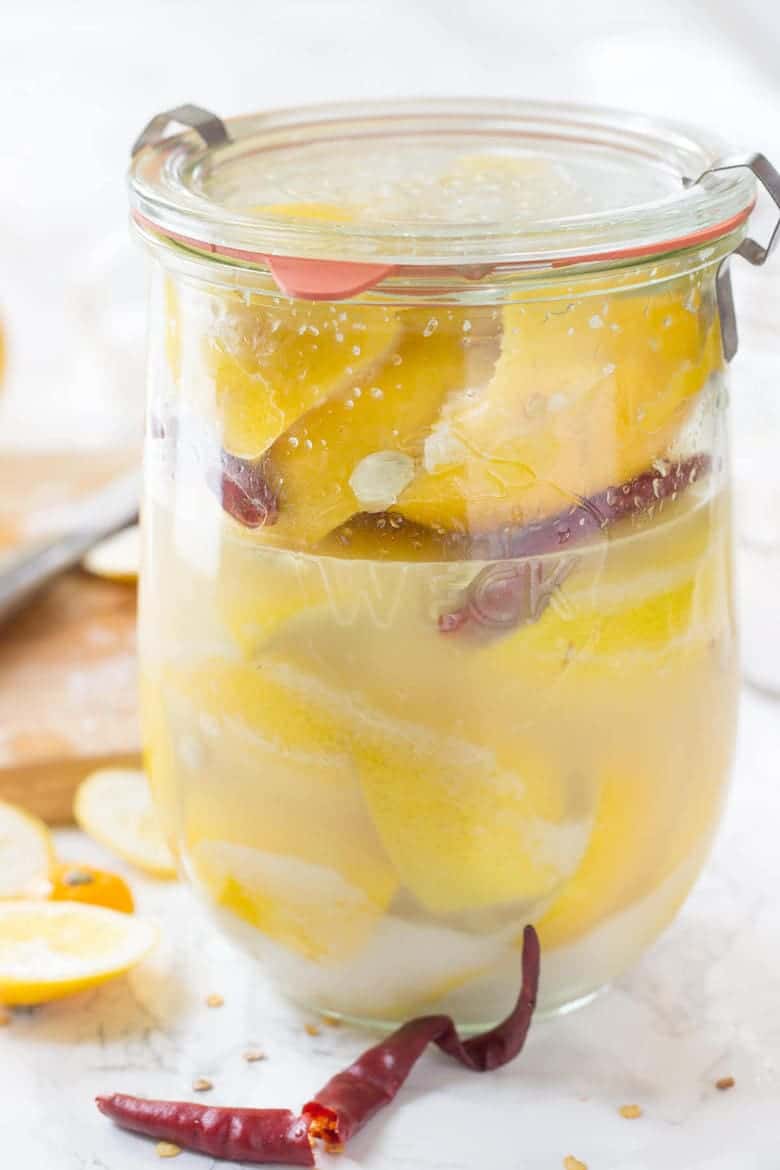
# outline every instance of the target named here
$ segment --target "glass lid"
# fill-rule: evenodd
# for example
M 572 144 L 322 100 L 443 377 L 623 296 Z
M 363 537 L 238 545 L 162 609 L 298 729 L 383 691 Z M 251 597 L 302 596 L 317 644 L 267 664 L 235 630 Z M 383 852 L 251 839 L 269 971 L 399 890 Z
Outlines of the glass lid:
M 463 99 L 327 105 L 249 115 L 150 140 L 135 153 L 130 177 L 133 214 L 143 229 L 237 264 L 293 259 L 363 266 L 364 288 L 399 268 L 528 266 L 542 268 L 650 255 L 706 242 L 730 232 L 748 217 L 754 200 L 754 179 L 744 170 L 724 171 L 696 181 L 727 149 L 721 141 L 685 127 L 603 109 L 515 101 Z

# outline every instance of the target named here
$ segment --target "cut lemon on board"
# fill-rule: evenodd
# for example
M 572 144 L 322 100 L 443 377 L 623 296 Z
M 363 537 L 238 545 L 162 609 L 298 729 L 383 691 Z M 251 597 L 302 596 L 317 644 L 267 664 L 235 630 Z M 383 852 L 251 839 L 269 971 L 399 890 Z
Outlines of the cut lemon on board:
M 50 873 L 54 858 L 51 840 L 47 827 L 43 822 L 10 804 L 0 801 L 0 898 L 23 898 L 46 897 L 51 890 Z
M 0 1002 L 7 1004 L 38 1004 L 87 989 L 122 974 L 143 959 L 156 941 L 157 931 L 153 925 L 135 917 L 100 907 L 64 902 L 17 901 L 0 905 Z
M 175 862 L 160 830 L 145 774 L 138 769 L 102 769 L 93 773 L 84 780 L 77 791 L 74 803 L 74 815 L 78 824 L 87 834 L 124 859 L 156 877 L 171 878 L 176 876 Z
M 138 578 L 140 555 L 139 525 L 132 525 L 100 542 L 87 552 L 82 563 L 84 568 L 94 575 L 114 580 L 131 582 Z

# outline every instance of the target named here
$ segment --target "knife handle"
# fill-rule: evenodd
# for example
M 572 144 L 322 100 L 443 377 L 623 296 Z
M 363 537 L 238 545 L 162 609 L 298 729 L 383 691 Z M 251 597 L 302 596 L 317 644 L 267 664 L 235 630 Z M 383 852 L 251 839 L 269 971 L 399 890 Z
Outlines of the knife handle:
M 0 623 L 4 622 L 29 601 L 32 596 L 62 572 L 78 564 L 89 549 L 102 540 L 132 523 L 135 517 L 129 516 L 119 523 L 115 521 L 104 526 L 72 530 L 61 535 L 14 553 L 0 564 Z

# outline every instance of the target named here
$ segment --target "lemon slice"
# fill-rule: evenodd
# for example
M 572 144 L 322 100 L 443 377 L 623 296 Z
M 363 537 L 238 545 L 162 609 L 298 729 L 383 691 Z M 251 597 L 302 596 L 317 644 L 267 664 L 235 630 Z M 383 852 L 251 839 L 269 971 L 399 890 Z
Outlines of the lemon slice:
M 46 897 L 51 890 L 50 871 L 53 861 L 53 849 L 48 829 L 42 821 L 5 802 L 0 802 L 0 898 L 19 898 Z
M 33 1004 L 45 1002 L 92 987 L 125 972 L 144 957 L 156 941 L 157 932 L 154 926 L 136 917 L 99 907 L 65 902 L 18 901 L 0 906 L 0 1002 L 8 1004 Z
M 133 525 L 126 528 L 94 546 L 83 559 L 83 567 L 92 574 L 114 580 L 131 582 L 137 579 L 139 570 L 140 552 L 139 525 Z
M 147 778 L 142 771 L 134 769 L 102 769 L 93 773 L 84 780 L 77 791 L 74 803 L 74 816 L 80 827 L 94 839 L 139 868 L 157 877 L 168 878 L 176 876 L 175 862 L 161 832 L 152 802 Z

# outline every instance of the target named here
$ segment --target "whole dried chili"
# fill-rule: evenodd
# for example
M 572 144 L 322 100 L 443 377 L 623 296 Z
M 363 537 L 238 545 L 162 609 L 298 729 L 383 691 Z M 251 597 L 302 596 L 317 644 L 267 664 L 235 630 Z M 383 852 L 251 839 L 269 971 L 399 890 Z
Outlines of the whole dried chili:
M 249 1109 L 216 1107 L 184 1102 L 148 1100 L 120 1094 L 97 1097 L 98 1109 L 123 1128 L 218 1158 L 257 1164 L 274 1163 L 284 1165 L 311 1166 L 315 1164 L 307 1119 L 282 1109 Z
M 219 453 L 219 464 L 214 466 L 211 448 L 206 453 L 195 441 L 194 450 L 207 465 L 206 481 L 210 489 L 219 500 L 225 512 L 241 525 L 253 529 L 275 523 L 278 513 L 278 502 L 267 476 L 267 459 L 264 455 L 254 458 L 246 458 L 222 449 Z M 178 419 L 150 412 L 147 422 L 148 438 L 164 442 L 169 448 L 169 459 L 174 460 L 176 450 L 188 436 L 183 434 Z
M 405 1024 L 380 1043 L 367 1051 L 351 1066 L 331 1079 L 315 1097 L 304 1106 L 303 1114 L 310 1121 L 312 1136 L 322 1138 L 328 1145 L 342 1145 L 377 1112 L 392 1101 L 428 1044 L 435 1043 L 440 1049 L 470 1070 L 480 1072 L 493 1070 L 511 1061 L 523 1048 L 535 1007 L 539 976 L 540 954 L 538 937 L 533 927 L 526 926 L 523 938 L 522 985 L 515 1007 L 505 1020 L 489 1031 L 462 1041 L 450 1017 L 443 1015 L 420 1017 Z
M 219 475 L 210 477 L 209 482 L 220 499 L 223 509 L 234 519 L 245 527 L 254 528 L 272 524 L 277 520 L 278 504 L 267 478 L 265 456 L 252 460 L 242 458 L 225 451 L 221 452 Z
M 483 569 L 472 581 L 460 606 L 438 618 L 439 631 L 446 634 L 455 633 L 468 624 L 496 630 L 534 622 L 542 615 L 556 590 L 573 566 L 570 556 L 549 562 L 520 558 L 538 558 L 554 552 L 564 552 L 605 530 L 618 521 L 647 514 L 667 500 L 675 499 L 679 493 L 709 471 L 712 462 L 708 455 L 697 455 L 675 463 L 663 463 L 629 481 L 579 501 L 565 512 L 532 524 L 483 534 L 473 539 L 469 555 L 474 559 L 500 561 Z
M 332 1149 L 344 1145 L 371 1117 L 394 1098 L 430 1042 L 471 1071 L 486 1072 L 508 1063 L 522 1050 L 535 1008 L 540 966 L 539 940 L 533 926 L 526 926 L 523 937 L 522 984 L 515 1007 L 503 1022 L 486 1032 L 462 1041 L 449 1015 L 422 1016 L 408 1022 L 366 1052 L 346 1070 L 334 1076 L 304 1108 L 300 1117 L 287 1110 L 234 1109 L 180 1102 L 145 1100 L 121 1094 L 97 1097 L 97 1104 L 102 1112 L 124 1128 L 219 1158 L 262 1164 L 314 1166 L 313 1145 L 319 1139 Z

